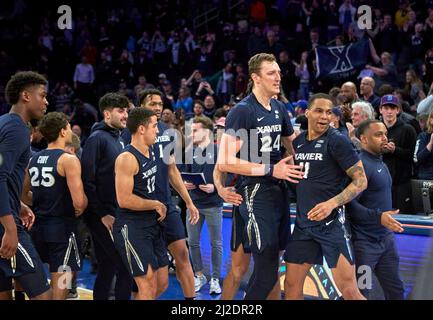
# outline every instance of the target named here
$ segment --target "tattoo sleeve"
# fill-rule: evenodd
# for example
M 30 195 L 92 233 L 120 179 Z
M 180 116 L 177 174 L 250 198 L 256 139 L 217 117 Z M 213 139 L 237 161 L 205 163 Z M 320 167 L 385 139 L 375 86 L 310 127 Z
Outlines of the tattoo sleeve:
M 352 182 L 339 194 L 332 199 L 335 201 L 337 207 L 344 205 L 352 200 L 367 187 L 367 180 L 363 166 L 361 161 L 360 161 L 346 171 L 347 175 L 352 179 Z

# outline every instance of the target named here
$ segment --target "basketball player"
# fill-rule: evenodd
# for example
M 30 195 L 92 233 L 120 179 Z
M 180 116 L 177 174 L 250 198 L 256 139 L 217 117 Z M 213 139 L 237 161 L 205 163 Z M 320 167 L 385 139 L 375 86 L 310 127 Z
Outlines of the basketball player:
M 74 273 L 80 270 L 82 265 L 77 241 L 77 222 L 75 218 L 81 215 L 87 206 L 87 198 L 84 193 L 83 184 L 81 178 L 81 165 L 78 158 L 65 152 L 66 143 L 71 143 L 72 137 L 71 127 L 65 114 L 56 112 L 52 112 L 44 116 L 39 123 L 39 129 L 48 143 L 48 148 L 33 155 L 28 168 L 24 185 L 24 194 L 28 196 L 31 189 L 31 203 L 36 216 L 36 220 L 31 232 L 33 242 L 43 262 L 48 263 L 51 276 L 51 284 L 54 300 L 64 300 L 68 292 L 68 278 L 70 282 Z
M 279 250 L 285 246 L 289 231 L 289 210 L 285 180 L 295 182 L 302 178 L 301 168 L 290 163 L 292 156 L 282 159 L 280 146 L 281 142 L 288 151 L 292 150 L 291 142 L 295 136 L 285 108 L 280 102 L 271 98 L 279 93 L 281 80 L 280 69 L 273 55 L 261 53 L 254 56 L 248 61 L 249 73 L 253 84 L 252 93 L 242 100 L 230 111 L 226 120 L 226 131 L 221 138 L 217 167 L 222 172 L 229 172 L 241 175 L 237 191 L 242 194 L 244 200 L 238 209 L 244 224 L 240 234 L 235 234 L 235 241 L 240 251 L 247 246 L 251 249 L 254 261 L 254 268 L 253 277 L 245 296 L 246 300 L 265 300 L 278 280 Z M 240 243 L 244 244 L 241 249 Z
M 47 300 L 53 296 L 43 268 L 43 264 L 35 249 L 30 237 L 26 231 L 19 217 L 21 207 L 20 198 L 22 192 L 24 176 L 30 157 L 30 133 L 27 123 L 31 120 L 41 119 L 47 110 L 47 80 L 40 74 L 33 72 L 18 72 L 9 81 L 6 86 L 6 99 L 12 106 L 9 113 L 0 117 L 0 236 L 1 240 L 0 251 L 0 299 L 11 299 L 12 278 L 18 281 L 30 299 Z
M 138 292 L 135 297 L 136 300 L 154 300 L 168 287 L 168 260 L 167 251 L 159 223 L 165 219 L 167 210 L 166 206 L 156 199 L 156 177 L 159 173 L 155 155 L 151 146 L 154 144 L 158 132 L 156 115 L 152 111 L 142 108 L 137 108 L 130 111 L 127 126 L 132 136 L 131 144 L 126 146 L 124 151 L 116 158 L 115 171 L 116 194 L 120 209 L 114 227 L 114 237 L 116 246 L 121 254 L 123 260 L 129 271 L 133 277 L 138 288 Z
M 195 298 L 195 291 L 194 274 L 192 268 L 186 243 L 185 229 L 179 212 L 174 204 L 172 203 L 170 185 L 174 188 L 185 202 L 186 206 L 190 213 L 190 224 L 196 224 L 199 218 L 199 214 L 198 210 L 193 203 L 189 194 L 184 184 L 176 164 L 173 152 L 175 147 L 175 133 L 171 130 L 160 120 L 163 104 L 161 91 L 154 89 L 146 89 L 140 95 L 140 107 L 147 108 L 155 112 L 158 120 L 158 133 L 154 147 L 154 151 L 158 167 L 159 174 L 156 177 L 155 187 L 157 199 L 166 205 L 167 209 L 167 217 L 162 223 L 164 238 L 171 254 L 174 258 L 176 262 L 176 275 L 182 287 L 185 299 L 189 300 Z M 125 130 L 121 135 L 127 144 L 130 140 L 130 133 Z
M 325 256 L 328 266 L 331 268 L 334 280 L 344 299 L 364 299 L 358 289 L 355 275 L 353 251 L 350 239 L 350 229 L 345 217 L 344 205 L 353 199 L 367 187 L 367 181 L 362 163 L 348 138 L 330 126 L 333 104 L 330 95 L 320 94 L 313 95 L 310 99 L 306 114 L 308 121 L 308 130 L 300 134 L 293 143 L 296 152 L 295 163 L 303 166 L 304 170 L 303 178 L 296 187 L 297 213 L 294 231 L 287 245 L 284 257 L 286 262 L 285 291 L 285 299 L 303 299 L 303 287 L 306 276 L 312 264 L 322 264 Z

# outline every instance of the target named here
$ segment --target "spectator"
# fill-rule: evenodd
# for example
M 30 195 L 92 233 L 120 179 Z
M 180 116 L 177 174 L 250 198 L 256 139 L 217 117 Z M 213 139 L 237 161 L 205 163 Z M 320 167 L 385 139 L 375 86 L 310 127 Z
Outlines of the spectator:
M 399 3 L 399 9 L 396 11 L 395 16 L 395 25 L 400 29 L 404 28 L 403 27 L 407 22 L 409 18 L 408 14 L 409 10 L 408 3 L 406 0 L 400 0 Z
M 236 67 L 235 89 L 235 97 L 244 98 L 247 87 L 248 81 L 248 77 L 245 71 L 244 65 L 240 64 L 237 64 Z
M 202 116 L 204 111 L 204 103 L 200 100 L 195 100 L 193 109 L 194 117 Z
M 108 55 L 106 51 L 101 51 L 100 58 L 97 64 L 96 69 L 96 74 L 97 96 L 103 96 L 107 92 L 114 91 L 117 85 L 116 78 L 114 74 L 114 69 L 113 64 Z
M 190 96 L 190 93 L 188 88 L 180 88 L 179 91 L 178 95 L 178 99 L 175 101 L 173 101 L 173 110 L 175 111 L 180 108 L 184 109 L 184 110 L 186 114 L 186 118 L 189 119 L 192 115 L 193 100 Z
M 397 79 L 397 70 L 392 60 L 392 55 L 387 52 L 383 52 L 380 57 L 381 67 L 375 67 L 368 64 L 366 65 L 366 69 L 372 70 L 374 74 L 374 78 L 376 85 L 375 90 L 378 90 L 382 85 L 387 84 L 396 87 L 398 86 Z
M 341 91 L 339 97 L 340 95 L 343 100 L 342 108 L 343 116 L 343 120 L 347 122 L 348 121 L 350 120 L 352 108 L 352 104 L 359 99 L 358 97 L 356 85 L 352 82 L 345 82 L 341 87 Z
M 360 96 L 361 100 L 368 102 L 372 105 L 376 114 L 379 114 L 380 97 L 378 96 L 374 93 L 375 83 L 374 79 L 370 77 L 363 77 L 360 84 Z
M 284 50 L 284 48 L 280 42 L 277 36 L 273 30 L 269 30 L 268 32 L 267 30 L 266 37 L 267 42 L 266 45 L 267 45 L 266 52 L 271 53 L 276 57 L 279 57 L 280 52 Z
M 251 20 L 255 22 L 262 23 L 266 20 L 267 15 L 266 14 L 266 9 L 265 5 L 262 0 L 254 0 L 250 7 L 250 16 Z
M 371 104 L 367 102 L 363 101 L 358 101 L 353 103 L 352 107 L 351 116 L 351 123 L 347 121 L 346 125 L 348 132 L 349 137 L 357 149 L 360 149 L 360 142 L 356 135 L 356 128 L 358 128 L 361 123 L 367 120 L 374 120 L 374 110 Z
M 410 111 L 415 113 L 417 109 L 417 107 L 420 101 L 426 98 L 426 96 L 423 90 L 423 85 L 421 81 L 414 70 L 408 70 L 406 73 L 406 83 L 405 90 L 406 94 L 410 96 L 411 100 L 411 102 Z
M 418 122 L 420 126 L 422 132 L 426 131 L 427 129 L 427 122 L 429 115 L 430 114 L 421 114 L 417 116 L 416 119 Z
M 342 24 L 344 32 L 347 32 L 347 30 L 352 21 L 354 21 L 355 16 L 356 12 L 356 8 L 352 5 L 352 1 L 350 0 L 344 0 L 344 1 L 339 8 L 338 13 L 339 11 L 339 21 L 341 26 Z
M 114 72 L 116 76 L 118 81 L 122 80 L 122 79 L 126 81 L 129 85 L 131 81 L 132 63 L 129 59 L 129 52 L 125 49 L 123 49 L 121 54 L 118 60 L 115 64 Z
M 341 133 L 347 136 L 348 136 L 348 130 L 342 120 L 342 112 L 340 108 L 341 107 L 333 107 L 332 110 L 331 120 L 330 125 L 336 129 Z
M 433 109 L 433 81 L 432 83 L 426 98 L 419 102 L 417 109 L 417 114 L 429 114 Z
M 222 103 L 227 103 L 234 92 L 234 77 L 232 71 L 232 67 L 233 67 L 229 62 L 223 69 L 221 75 L 218 79 L 218 80 L 216 88 L 216 95 L 218 95 L 219 99 Z
M 279 64 L 281 71 L 281 83 L 282 89 L 285 94 L 289 99 L 289 101 L 295 101 L 297 96 L 297 91 L 299 88 L 299 81 L 295 74 L 296 68 L 296 64 L 291 59 L 287 50 L 283 50 L 279 55 Z
M 428 117 L 426 124 L 426 131 L 419 134 L 416 143 L 415 151 L 414 156 L 414 161 L 417 167 L 418 174 L 418 178 L 424 180 L 433 180 L 433 154 L 432 150 L 433 146 L 433 112 L 431 112 Z
M 421 74 L 427 46 L 427 42 L 424 36 L 423 30 L 424 26 L 421 22 L 415 23 L 414 31 L 408 35 L 408 39 L 407 39 L 410 56 L 410 66 L 417 72 L 415 73 Z
M 91 128 L 94 123 L 98 121 L 98 113 L 96 109 L 92 106 L 90 104 L 86 103 L 81 100 L 77 98 L 73 103 L 73 111 L 70 122 L 72 126 L 73 125 L 78 124 L 83 132 L 79 136 L 83 142 L 90 134 Z
M 203 114 L 211 119 L 212 119 L 214 115 L 217 108 L 216 105 L 214 97 L 211 95 L 207 95 L 204 100 L 204 110 Z
M 397 28 L 395 24 L 393 24 L 391 14 L 385 14 L 382 23 L 379 27 L 379 31 L 375 38 L 375 42 L 379 45 L 380 52 L 387 52 L 391 54 L 390 62 L 397 62 L 397 53 L 399 50 L 399 33 Z
M 194 70 L 190 76 L 186 81 L 186 84 L 190 89 L 192 93 L 196 94 L 196 93 L 201 82 L 205 81 L 202 76 L 201 72 L 200 71 L 196 69 L 197 70 Z
M 74 88 L 76 92 L 78 98 L 80 98 L 87 102 L 92 100 L 92 86 L 95 80 L 95 76 L 94 69 L 92 65 L 88 63 L 87 57 L 83 56 L 81 61 L 82 62 L 76 65 L 75 71 L 73 79 L 74 83 Z
M 330 1 L 328 6 L 325 7 L 325 11 L 327 30 L 327 40 L 330 41 L 334 39 L 335 37 L 341 33 L 341 29 L 339 21 L 339 14 L 337 10 L 336 9 L 335 1 Z
M 135 97 L 138 98 L 140 92 L 146 89 L 153 89 L 154 87 L 152 84 L 148 83 L 146 77 L 143 75 L 139 75 L 138 80 L 138 84 L 135 85 L 134 89 Z
M 204 100 L 207 95 L 215 96 L 215 93 L 210 83 L 206 81 L 201 81 L 199 85 L 195 94 L 196 98 L 201 99 L 199 100 Z
M 413 174 L 413 158 L 417 135 L 415 129 L 411 126 L 403 122 L 397 115 L 401 111 L 401 107 L 397 97 L 392 95 L 386 95 L 381 98 L 380 112 L 384 123 L 388 130 L 388 143 L 384 146 L 385 152 L 383 156 L 383 160 L 387 165 L 392 177 L 393 183 L 392 193 L 393 197 L 393 207 L 400 209 L 400 213 L 407 214 L 412 213 L 411 194 L 411 186 L 410 181 Z
M 308 53 L 309 52 L 305 51 L 302 54 L 300 63 L 296 65 L 296 69 L 295 73 L 298 78 L 300 83 L 298 96 L 300 99 L 307 100 L 309 99 L 310 87 L 310 75 L 307 63 Z
M 54 99 L 54 110 L 58 112 L 63 112 L 65 105 L 70 105 L 72 101 L 72 98 L 74 93 L 71 87 L 66 83 L 64 82 L 62 83 L 58 82 L 52 93 L 53 101 Z
M 98 57 L 98 51 L 96 47 L 92 44 L 90 40 L 86 40 L 85 43 L 84 47 L 80 50 L 80 55 L 86 57 L 89 64 L 95 66 L 97 57 Z
M 422 74 L 424 75 L 423 78 L 424 82 L 428 84 L 433 83 L 433 48 L 428 50 L 427 51 L 425 55 L 425 62 L 424 60 L 425 72 Z
M 266 40 L 264 36 L 263 37 L 263 32 L 261 28 L 257 25 L 253 27 L 253 33 L 249 36 L 248 41 L 248 47 L 247 45 L 248 51 L 248 56 L 252 56 L 258 53 L 263 52 L 266 50 Z
M 170 128 L 173 128 L 174 124 L 173 126 L 174 118 L 174 114 L 172 110 L 168 109 L 164 109 L 162 112 L 161 117 L 161 121 Z

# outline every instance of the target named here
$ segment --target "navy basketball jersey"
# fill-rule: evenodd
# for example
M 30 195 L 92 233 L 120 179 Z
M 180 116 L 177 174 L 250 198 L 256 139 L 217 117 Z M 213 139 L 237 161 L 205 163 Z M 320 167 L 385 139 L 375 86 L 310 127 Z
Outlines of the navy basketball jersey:
M 170 156 L 174 154 L 175 146 L 175 132 L 159 120 L 158 125 L 158 133 L 155 144 L 153 146 L 154 153 L 158 168 L 158 174 L 155 183 L 156 199 L 161 202 L 165 204 L 171 203 L 171 193 L 168 174 L 169 162 Z
M 30 157 L 30 131 L 18 114 L 10 113 L 0 116 L 0 216 L 12 214 L 18 227 L 22 228 L 21 220 L 19 218 L 19 214 L 21 206 L 20 199 L 22 191 L 24 176 Z M 0 224 L 0 230 L 3 228 Z
M 334 197 L 343 191 L 350 181 L 345 171 L 354 165 L 359 161 L 359 157 L 348 138 L 333 128 L 329 128 L 324 134 L 314 140 L 307 140 L 307 132 L 303 132 L 292 142 L 295 150 L 295 164 L 304 166 L 304 178 L 296 185 L 297 213 L 296 224 L 302 228 L 328 223 L 334 219 L 338 208 L 333 211 L 327 218 L 321 221 L 311 221 L 307 219 L 307 214 L 313 207 Z
M 159 121 L 157 125 L 158 129 L 158 134 L 155 143 L 152 147 L 154 151 L 155 157 L 158 167 L 159 174 L 156 178 L 155 185 L 156 195 L 156 199 L 161 202 L 167 204 L 171 202 L 171 193 L 168 175 L 168 165 L 170 156 L 174 154 L 175 146 L 175 131 L 164 124 L 163 122 Z M 131 140 L 131 134 L 127 128 L 122 131 L 122 137 L 125 144 L 130 144 Z
M 154 153 L 152 148 L 149 149 L 149 158 L 142 154 L 141 152 L 131 145 L 127 145 L 122 153 L 128 152 L 134 155 L 137 160 L 139 168 L 138 172 L 134 177 L 133 194 L 144 199 L 156 200 L 156 179 L 158 171 Z M 155 210 L 145 211 L 136 211 L 124 208 L 120 208 L 119 211 L 121 218 L 140 220 L 149 226 L 155 225 L 157 222 L 157 213 Z
M 240 102 L 230 111 L 226 120 L 225 129 L 225 133 L 239 138 L 244 142 L 237 156 L 241 159 L 256 163 L 274 164 L 281 160 L 282 156 L 281 149 L 281 137 L 292 135 L 294 131 L 290 122 L 287 111 L 283 104 L 272 98 L 270 102 L 271 110 L 265 109 L 257 100 L 254 94 L 250 94 Z M 272 181 L 271 177 L 250 177 L 244 176 L 242 179 L 242 185 L 244 185 L 267 180 Z
M 67 183 L 66 178 L 59 175 L 57 170 L 58 160 L 66 151 L 59 149 L 47 149 L 39 152 L 34 155 L 31 160 L 28 168 L 33 196 L 33 210 L 38 220 L 42 222 L 52 220 L 58 218 L 75 218 L 73 203 Z

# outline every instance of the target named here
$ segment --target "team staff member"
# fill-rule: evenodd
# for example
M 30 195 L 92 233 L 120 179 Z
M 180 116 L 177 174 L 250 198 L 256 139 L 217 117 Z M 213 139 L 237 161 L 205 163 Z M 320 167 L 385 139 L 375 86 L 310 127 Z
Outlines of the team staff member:
M 108 300 L 114 277 L 116 276 L 115 295 L 115 300 L 126 300 L 130 298 L 132 283 L 132 278 L 122 262 L 121 258 L 114 245 L 112 237 L 112 230 L 118 208 L 115 191 L 114 168 L 115 160 L 125 147 L 120 135 L 121 130 L 125 128 L 128 115 L 128 98 L 116 93 L 108 93 L 99 100 L 99 108 L 105 119 L 94 125 L 91 133 L 84 146 L 81 159 L 82 165 L 82 175 L 85 192 L 90 202 L 85 214 L 86 221 L 93 239 L 94 249 L 98 265 L 93 291 L 93 299 L 98 300 Z
M 378 120 L 368 120 L 360 124 L 357 132 L 358 138 L 361 142 L 361 148 L 360 157 L 364 166 L 369 186 L 358 197 L 348 204 L 347 209 L 350 217 L 353 233 L 353 242 L 355 254 L 355 263 L 357 267 L 364 266 L 369 266 L 378 279 L 387 300 L 404 300 L 404 286 L 399 274 L 399 258 L 396 248 L 394 232 L 403 232 L 402 225 L 391 216 L 399 211 L 392 209 L 392 180 L 388 169 L 381 156 L 385 150 L 385 146 L 388 142 L 387 137 L 387 130 L 384 124 Z M 364 296 L 369 299 L 370 290 L 366 288 L 361 291 Z M 358 269 L 357 275 L 362 276 Z

